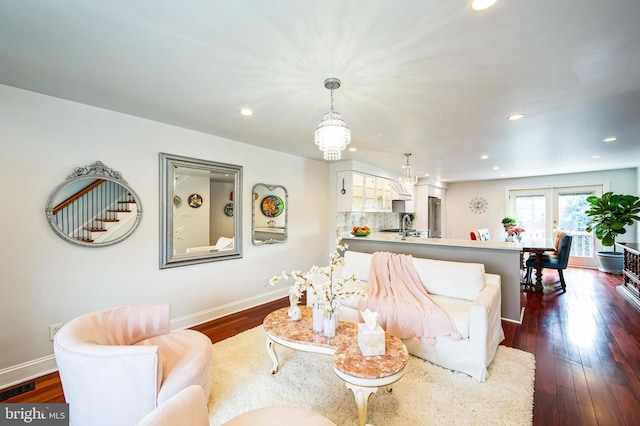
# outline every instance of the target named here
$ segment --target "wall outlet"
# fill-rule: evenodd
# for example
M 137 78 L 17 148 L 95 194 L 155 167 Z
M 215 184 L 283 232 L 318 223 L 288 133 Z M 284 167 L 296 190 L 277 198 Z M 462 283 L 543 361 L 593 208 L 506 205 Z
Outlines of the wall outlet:
M 59 324 L 50 325 L 49 328 L 49 339 L 52 343 L 54 340 L 55 335 L 63 325 L 63 323 L 59 323 Z

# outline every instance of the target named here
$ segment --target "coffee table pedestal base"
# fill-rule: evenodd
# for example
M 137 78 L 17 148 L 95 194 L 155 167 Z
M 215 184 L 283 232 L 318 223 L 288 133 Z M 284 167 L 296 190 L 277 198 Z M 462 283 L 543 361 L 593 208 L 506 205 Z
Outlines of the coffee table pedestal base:
M 377 387 L 373 388 L 353 385 L 349 383 L 345 383 L 347 388 L 348 388 L 352 391 L 354 395 L 358 413 L 359 421 L 359 425 L 362 426 L 366 425 L 367 405 L 369 396 L 373 393 L 376 393 L 378 389 Z
M 360 426 L 364 426 L 366 423 L 367 408 L 368 400 L 371 394 L 376 393 L 379 387 L 386 387 L 391 393 L 391 385 L 403 377 L 407 368 L 407 364 L 401 370 L 394 374 L 383 378 L 361 378 L 352 376 L 334 368 L 335 373 L 345 382 L 346 387 L 353 392 L 357 408 Z
M 266 341 L 266 349 L 269 356 L 272 361 L 273 367 L 272 365 L 271 374 L 274 375 L 278 372 L 279 362 L 275 350 L 274 346 L 275 344 L 271 339 L 267 338 Z

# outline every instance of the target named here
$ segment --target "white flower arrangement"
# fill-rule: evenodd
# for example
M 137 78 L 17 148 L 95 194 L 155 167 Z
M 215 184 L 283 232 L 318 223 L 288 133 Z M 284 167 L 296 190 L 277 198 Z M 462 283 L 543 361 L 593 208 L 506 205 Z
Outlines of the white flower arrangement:
M 337 268 L 344 266 L 344 259 L 341 254 L 349 247 L 346 243 L 341 243 L 341 239 L 337 239 L 335 250 L 330 254 L 331 265 L 323 267 L 312 266 L 309 271 L 305 273 L 295 270 L 289 273 L 285 271 L 273 277 L 269 281 L 270 285 L 275 285 L 282 279 L 287 280 L 290 278 L 294 280 L 293 288 L 298 298 L 298 300 L 305 290 L 310 291 L 314 301 L 319 301 L 325 305 L 326 311 L 330 314 L 336 311 L 343 301 L 352 297 L 358 297 L 362 298 L 366 297 L 363 291 L 357 288 L 356 285 L 359 281 L 356 274 L 354 273 L 347 277 L 338 276 L 334 278 Z M 319 275 L 329 278 L 321 283 L 316 283 L 313 277 Z

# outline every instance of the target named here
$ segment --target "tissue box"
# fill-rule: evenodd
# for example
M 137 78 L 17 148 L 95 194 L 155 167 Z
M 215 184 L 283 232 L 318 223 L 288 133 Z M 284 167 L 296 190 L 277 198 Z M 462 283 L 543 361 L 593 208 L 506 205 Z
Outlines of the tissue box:
M 372 330 L 364 323 L 358 323 L 358 345 L 363 356 L 370 356 L 385 355 L 385 331 L 378 325 Z

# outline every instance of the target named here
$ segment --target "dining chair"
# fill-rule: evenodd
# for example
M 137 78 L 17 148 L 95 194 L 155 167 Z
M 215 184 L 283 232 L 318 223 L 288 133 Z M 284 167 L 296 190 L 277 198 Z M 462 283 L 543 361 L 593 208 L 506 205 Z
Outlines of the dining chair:
M 559 241 L 559 245 L 557 248 L 557 255 L 551 254 L 542 256 L 542 269 L 554 269 L 558 271 L 560 282 L 560 287 L 562 292 L 566 292 L 566 283 L 563 274 L 563 270 L 567 268 L 570 254 L 573 236 L 563 231 Z M 531 275 L 535 265 L 535 259 L 533 256 L 526 260 L 527 274 L 527 281 L 531 283 Z
M 470 236 L 471 240 L 489 241 L 490 239 L 490 234 L 488 228 L 482 228 L 474 231 L 470 231 Z
M 554 245 L 555 250 L 553 251 L 545 252 L 544 257 L 547 258 L 557 258 L 559 249 L 560 243 L 565 232 L 566 231 L 559 230 L 555 232 Z M 525 274 L 526 282 L 530 284 L 531 280 L 532 267 L 525 267 Z M 531 264 L 535 264 L 535 258 L 536 254 L 531 252 L 527 258 L 531 260 Z

